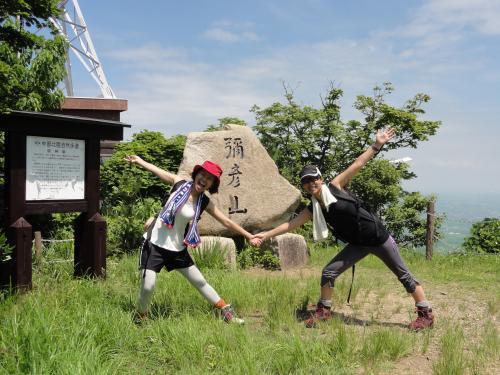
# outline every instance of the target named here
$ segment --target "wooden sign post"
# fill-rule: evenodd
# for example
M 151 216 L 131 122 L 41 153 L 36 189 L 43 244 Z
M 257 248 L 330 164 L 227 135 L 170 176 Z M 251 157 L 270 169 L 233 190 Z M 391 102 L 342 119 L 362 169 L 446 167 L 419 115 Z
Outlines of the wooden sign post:
M 6 286 L 10 285 L 16 289 L 30 289 L 32 284 L 32 228 L 25 218 L 26 215 L 73 212 L 81 212 L 75 223 L 75 239 L 74 272 L 75 276 L 87 275 L 97 277 L 105 277 L 106 259 L 106 223 L 99 213 L 99 193 L 100 141 L 104 139 L 118 141 L 123 140 L 123 128 L 129 125 L 116 121 L 56 114 L 15 111 L 7 115 L 0 115 L 0 131 L 6 131 L 5 152 L 5 177 L 6 182 L 5 211 L 5 223 L 8 242 L 14 247 L 11 260 L 0 264 L 0 285 Z

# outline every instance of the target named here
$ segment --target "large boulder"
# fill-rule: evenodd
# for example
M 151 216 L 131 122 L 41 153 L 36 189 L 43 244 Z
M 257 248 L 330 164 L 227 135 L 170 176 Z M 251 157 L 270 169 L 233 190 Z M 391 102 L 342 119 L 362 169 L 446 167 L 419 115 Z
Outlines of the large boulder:
M 227 216 L 250 232 L 254 233 L 272 228 L 284 222 L 288 221 L 300 202 L 301 195 L 299 191 L 280 175 L 275 164 L 250 128 L 238 125 L 227 125 L 223 130 L 212 132 L 196 132 L 188 134 L 182 162 L 177 173 L 184 178 L 190 178 L 194 166 L 201 163 L 205 160 L 210 160 L 219 164 L 223 170 L 218 194 L 209 197 L 219 209 Z M 200 231 L 201 235 L 232 236 L 236 235 L 207 214 L 204 214 L 200 222 Z

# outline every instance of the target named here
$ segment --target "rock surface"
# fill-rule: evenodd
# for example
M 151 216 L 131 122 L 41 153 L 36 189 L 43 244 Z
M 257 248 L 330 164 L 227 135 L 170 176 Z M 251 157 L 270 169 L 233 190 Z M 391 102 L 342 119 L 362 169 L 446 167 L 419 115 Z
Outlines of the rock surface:
M 282 270 L 303 266 L 307 264 L 309 259 L 309 251 L 304 237 L 300 235 L 291 233 L 285 233 L 287 234 L 279 235 L 264 242 L 262 246 L 265 249 L 270 249 L 280 260 L 280 266 Z
M 181 177 L 189 179 L 194 166 L 201 163 L 205 160 L 210 160 L 220 165 L 223 170 L 218 194 L 209 195 L 214 204 L 227 216 L 250 232 L 254 233 L 272 228 L 284 222 L 288 221 L 300 202 L 301 195 L 299 190 L 294 187 L 283 177 L 279 173 L 276 165 L 251 129 L 245 126 L 235 125 L 227 125 L 223 130 L 211 132 L 199 132 L 189 133 L 184 151 L 183 159 L 178 172 Z M 230 237 L 236 235 L 214 219 L 209 214 L 204 213 L 200 222 L 200 234 L 205 235 L 212 235 Z
M 236 246 L 234 240 L 230 238 L 215 236 L 201 236 L 201 244 L 196 249 L 201 252 L 206 251 L 210 251 L 215 248 L 221 249 L 225 254 L 226 261 L 230 269 L 236 269 L 237 264 L 236 261 Z

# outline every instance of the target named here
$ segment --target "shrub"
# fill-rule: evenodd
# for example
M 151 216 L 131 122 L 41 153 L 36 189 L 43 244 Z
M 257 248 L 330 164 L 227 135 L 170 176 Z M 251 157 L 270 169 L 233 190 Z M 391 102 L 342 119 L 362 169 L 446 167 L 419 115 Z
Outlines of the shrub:
M 149 198 L 138 199 L 134 204 L 122 202 L 114 207 L 108 209 L 106 215 L 106 219 L 108 227 L 108 236 L 107 249 L 109 255 L 116 255 L 132 251 L 138 249 L 143 240 L 144 224 L 148 218 L 155 215 L 160 209 L 161 202 L 157 199 Z
M 115 206 L 121 202 L 128 201 L 136 195 L 142 197 L 148 197 L 161 198 L 169 189 L 168 184 L 158 178 L 152 173 L 140 167 L 131 165 L 123 160 L 125 156 L 135 154 L 158 167 L 175 173 L 182 159 L 186 136 L 177 135 L 166 139 L 161 132 L 142 131 L 142 132 L 134 134 L 131 141 L 118 144 L 113 155 L 101 167 L 101 175 L 100 186 L 104 209 Z
M 484 253 L 493 253 L 497 254 L 500 253 L 500 219 L 492 218 L 485 218 L 483 221 L 473 224 L 470 237 L 466 238 L 463 244 L 464 249 L 469 252 Z
M 74 222 L 77 217 L 80 213 L 56 213 L 52 215 L 52 228 L 49 233 L 49 237 L 55 239 L 68 239 L 74 237 Z
M 273 254 L 271 250 L 261 248 L 251 247 L 247 247 L 242 251 L 238 254 L 237 259 L 239 266 L 243 269 L 255 266 L 261 266 L 266 269 L 275 270 L 280 268 L 280 262 L 278 257 Z
M 0 231 L 0 262 L 5 262 L 10 260 L 11 259 L 12 251 L 12 246 L 9 245 L 5 234 L 3 231 Z

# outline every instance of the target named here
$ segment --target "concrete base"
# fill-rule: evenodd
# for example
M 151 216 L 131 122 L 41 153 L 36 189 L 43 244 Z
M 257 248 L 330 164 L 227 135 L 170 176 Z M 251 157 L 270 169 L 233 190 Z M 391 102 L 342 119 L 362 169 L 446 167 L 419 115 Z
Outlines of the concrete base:
M 219 248 L 225 253 L 226 261 L 229 268 L 233 270 L 236 269 L 236 246 L 234 240 L 230 238 L 225 237 L 211 236 L 201 236 L 201 243 L 198 248 L 200 251 L 209 250 L 213 249 L 214 247 Z
M 309 260 L 309 250 L 303 236 L 295 234 L 287 233 L 285 234 L 279 235 L 264 242 L 262 246 L 266 249 L 270 249 L 280 260 L 281 269 L 284 270 L 303 266 L 307 264 Z

